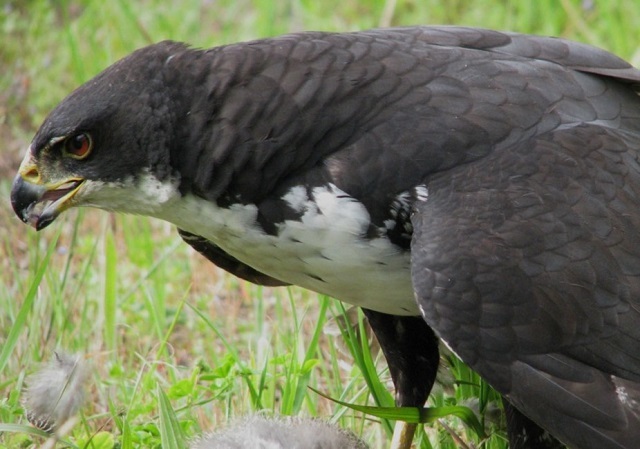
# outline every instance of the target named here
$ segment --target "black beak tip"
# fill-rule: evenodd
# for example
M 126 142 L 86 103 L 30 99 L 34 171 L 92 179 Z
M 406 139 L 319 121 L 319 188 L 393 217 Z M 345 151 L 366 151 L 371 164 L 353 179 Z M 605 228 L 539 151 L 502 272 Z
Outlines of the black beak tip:
M 55 216 L 42 216 L 37 219 L 37 220 L 34 225 L 34 226 L 37 232 L 45 228 L 49 225 L 55 220 Z
M 26 223 L 27 221 L 25 210 L 28 206 L 25 202 L 23 191 L 23 187 L 25 183 L 21 176 L 17 175 L 14 179 L 12 185 L 10 198 L 12 207 L 17 216 L 24 222 Z
M 14 180 L 12 186 L 10 198 L 12 207 L 17 216 L 25 223 L 30 223 L 30 214 L 34 206 L 42 197 L 46 190 L 43 186 L 38 185 L 26 182 L 20 175 L 17 175 Z M 43 227 L 50 223 L 47 223 L 40 227 Z

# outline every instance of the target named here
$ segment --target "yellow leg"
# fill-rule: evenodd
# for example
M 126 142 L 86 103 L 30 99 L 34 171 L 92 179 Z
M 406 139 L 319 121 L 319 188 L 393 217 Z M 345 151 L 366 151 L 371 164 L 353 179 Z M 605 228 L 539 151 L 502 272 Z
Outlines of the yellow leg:
M 392 440 L 391 444 L 390 449 L 410 449 L 413 441 L 414 435 L 418 424 L 403 422 L 405 421 L 396 421 Z

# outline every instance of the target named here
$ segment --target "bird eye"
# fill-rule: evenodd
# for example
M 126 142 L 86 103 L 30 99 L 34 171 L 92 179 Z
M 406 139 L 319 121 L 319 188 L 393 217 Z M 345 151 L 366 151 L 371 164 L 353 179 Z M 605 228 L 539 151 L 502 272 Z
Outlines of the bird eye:
M 83 159 L 88 156 L 92 149 L 92 142 L 91 138 L 88 134 L 84 133 L 80 133 L 66 139 L 64 143 L 64 152 L 68 155 L 75 159 Z

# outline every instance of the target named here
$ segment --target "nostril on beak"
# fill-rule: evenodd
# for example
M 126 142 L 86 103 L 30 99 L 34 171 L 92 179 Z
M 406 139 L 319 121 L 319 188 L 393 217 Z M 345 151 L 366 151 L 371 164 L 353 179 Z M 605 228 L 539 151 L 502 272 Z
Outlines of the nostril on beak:
M 21 174 L 25 181 L 33 183 L 38 183 L 40 178 L 40 175 L 38 170 L 36 166 L 32 166 L 30 167 L 29 167 L 22 173 Z

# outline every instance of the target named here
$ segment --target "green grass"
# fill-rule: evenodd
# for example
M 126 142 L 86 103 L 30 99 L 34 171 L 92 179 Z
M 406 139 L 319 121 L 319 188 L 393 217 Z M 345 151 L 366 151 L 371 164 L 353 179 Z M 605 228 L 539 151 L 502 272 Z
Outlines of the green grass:
M 64 440 L 71 447 L 105 448 L 182 447 L 186 438 L 226 424 L 232 418 L 263 409 L 283 414 L 320 416 L 352 430 L 376 449 L 387 446 L 391 424 L 327 399 L 307 387 L 348 404 L 391 406 L 390 378 L 378 350 L 371 351 L 362 323 L 342 332 L 329 332 L 344 315 L 339 303 L 296 288 L 271 289 L 254 286 L 223 274 L 181 243 L 170 225 L 137 217 L 112 216 L 98 211 L 69 212 L 52 228 L 37 234 L 17 221 L 6 200 L 20 154 L 48 110 L 76 86 L 137 47 L 163 39 L 177 39 L 202 47 L 302 30 L 354 30 L 386 25 L 450 23 L 562 36 L 605 47 L 630 60 L 639 61 L 640 11 L 632 0 L 584 2 L 580 0 L 503 1 L 491 0 L 369 0 L 291 0 L 287 1 L 245 0 L 44 1 L 5 1 L 0 8 L 0 139 L 3 143 L 0 173 L 0 272 L 0 448 L 35 447 L 43 441 L 39 433 L 24 425 L 20 400 L 25 377 L 57 349 L 86 353 L 92 368 L 89 398 L 79 423 Z M 452 415 L 439 419 L 419 431 L 417 447 L 456 448 L 452 431 L 470 447 L 502 448 L 506 446 L 494 392 L 454 358 L 446 357 L 444 382 L 431 394 L 430 407 L 469 406 L 483 429 L 477 432 Z

